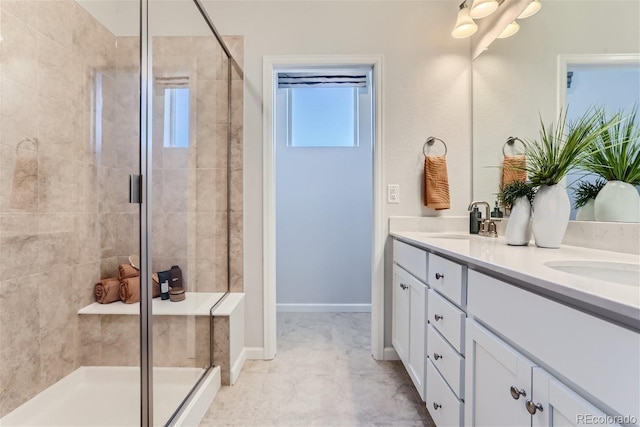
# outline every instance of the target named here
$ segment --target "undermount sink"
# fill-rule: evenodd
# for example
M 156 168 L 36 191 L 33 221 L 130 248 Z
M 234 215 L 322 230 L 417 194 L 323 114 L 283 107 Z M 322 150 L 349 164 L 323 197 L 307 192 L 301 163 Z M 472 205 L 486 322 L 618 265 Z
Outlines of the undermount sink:
M 439 233 L 435 232 L 433 233 L 425 233 L 425 237 L 433 238 L 450 239 L 464 240 L 468 240 L 471 236 L 470 234 L 454 233 Z
M 552 261 L 544 263 L 546 266 L 559 271 L 571 274 L 599 280 L 627 285 L 640 287 L 640 265 L 628 263 L 607 262 L 587 260 L 569 260 L 567 261 Z

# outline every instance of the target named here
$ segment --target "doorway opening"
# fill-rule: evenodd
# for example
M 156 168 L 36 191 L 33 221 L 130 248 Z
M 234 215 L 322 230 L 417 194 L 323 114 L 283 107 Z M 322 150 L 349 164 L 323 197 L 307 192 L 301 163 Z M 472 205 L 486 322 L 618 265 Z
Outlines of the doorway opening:
M 383 359 L 384 329 L 383 318 L 384 294 L 382 202 L 376 195 L 381 187 L 380 116 L 380 84 L 381 58 L 299 57 L 266 57 L 264 71 L 265 104 L 264 203 L 264 303 L 265 360 L 275 357 L 279 334 L 277 317 L 284 319 L 296 313 L 360 313 L 352 317 L 363 319 L 371 333 L 365 346 L 376 359 Z

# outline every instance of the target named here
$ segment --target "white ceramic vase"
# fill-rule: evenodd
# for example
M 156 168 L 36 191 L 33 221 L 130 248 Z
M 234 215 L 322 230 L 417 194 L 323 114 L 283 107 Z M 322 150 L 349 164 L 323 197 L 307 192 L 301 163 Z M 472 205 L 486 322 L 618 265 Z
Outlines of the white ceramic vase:
M 594 209 L 596 221 L 621 222 L 640 222 L 640 195 L 633 185 L 620 181 L 609 181 L 600 191 L 595 200 Z
M 594 211 L 595 203 L 595 199 L 589 199 L 586 204 L 579 208 L 576 213 L 576 221 L 595 221 L 595 209 Z
M 506 228 L 505 235 L 505 240 L 508 245 L 514 245 L 518 246 L 527 245 L 531 239 L 531 224 L 530 220 L 531 216 L 531 206 L 529 200 L 525 195 L 516 199 L 512 207 Z
M 532 227 L 536 246 L 546 248 L 558 248 L 560 247 L 568 225 L 571 209 L 569 197 L 566 190 L 562 185 L 557 184 L 549 186 L 541 186 L 537 192 L 533 201 L 533 220 Z

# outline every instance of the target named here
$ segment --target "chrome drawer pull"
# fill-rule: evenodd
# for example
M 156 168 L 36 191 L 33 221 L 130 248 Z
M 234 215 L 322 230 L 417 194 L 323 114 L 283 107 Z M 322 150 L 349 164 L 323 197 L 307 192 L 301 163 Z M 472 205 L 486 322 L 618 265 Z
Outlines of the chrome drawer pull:
M 437 360 L 443 358 L 442 355 L 435 353 L 434 354 L 434 359 Z
M 526 398 L 526 393 L 524 389 L 518 389 L 517 387 L 513 386 L 510 387 L 510 392 L 513 399 L 518 400 L 520 396 L 525 396 Z
M 443 406 L 435 402 L 433 404 L 434 410 L 437 410 Z
M 530 400 L 527 400 L 525 405 L 528 412 L 532 415 L 534 415 L 537 411 L 538 410 L 542 412 L 543 408 L 541 404 L 539 403 L 535 403 Z
M 435 277 L 438 281 L 439 279 L 444 278 L 444 274 L 437 273 L 436 272 Z
M 436 314 L 435 313 L 434 318 L 437 322 L 438 321 L 444 318 L 442 315 Z

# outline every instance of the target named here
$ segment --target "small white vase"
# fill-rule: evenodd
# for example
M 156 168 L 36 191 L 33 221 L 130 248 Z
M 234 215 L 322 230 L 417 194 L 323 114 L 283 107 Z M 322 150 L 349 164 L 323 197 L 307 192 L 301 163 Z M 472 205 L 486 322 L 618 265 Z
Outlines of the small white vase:
M 595 199 L 589 199 L 584 205 L 577 210 L 575 219 L 578 221 L 595 221 Z
M 511 210 L 505 233 L 505 240 L 508 245 L 515 245 L 519 246 L 528 244 L 531 239 L 531 224 L 530 220 L 531 216 L 531 206 L 527 197 L 523 196 L 516 199 Z
M 600 191 L 595 200 L 594 210 L 596 221 L 623 222 L 640 222 L 640 195 L 633 185 L 620 181 L 609 181 Z
M 571 209 L 569 197 L 566 190 L 562 185 L 557 184 L 549 186 L 541 186 L 534 198 L 533 203 L 533 220 L 532 227 L 536 246 L 546 248 L 559 248 L 561 244 L 568 225 Z

